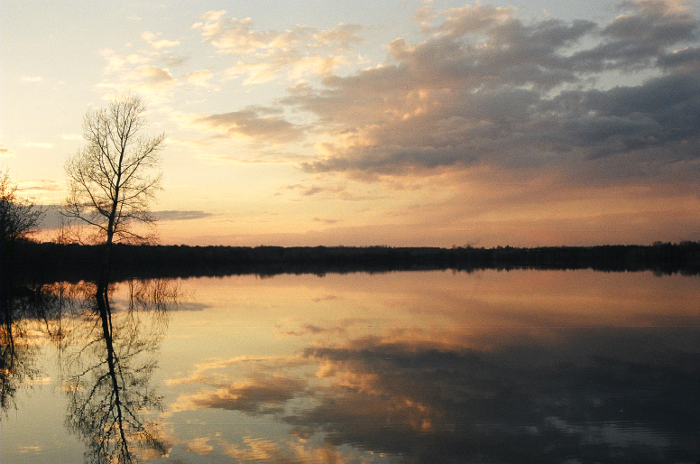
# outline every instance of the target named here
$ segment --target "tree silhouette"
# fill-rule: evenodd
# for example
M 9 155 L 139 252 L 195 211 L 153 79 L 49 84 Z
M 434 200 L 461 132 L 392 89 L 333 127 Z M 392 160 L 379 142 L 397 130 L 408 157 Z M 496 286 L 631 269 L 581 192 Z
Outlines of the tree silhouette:
M 40 220 L 44 213 L 32 201 L 21 198 L 17 195 L 17 187 L 11 183 L 8 172 L 6 171 L 0 174 L 0 246 L 6 247 L 18 240 L 25 239 L 37 230 Z
M 146 108 L 142 100 L 135 96 L 125 95 L 113 99 L 106 109 L 89 110 L 83 118 L 83 134 L 87 144 L 68 160 L 65 166 L 70 192 L 64 205 L 64 215 L 88 226 L 93 232 L 93 240 L 106 244 L 105 263 L 109 263 L 109 254 L 114 241 L 145 243 L 154 237 L 141 235 L 130 227 L 135 221 L 152 227 L 155 221 L 149 211 L 149 203 L 160 188 L 161 174 L 151 172 L 160 166 L 160 153 L 165 137 L 164 133 L 151 138 L 141 133 L 146 124 L 145 114 Z

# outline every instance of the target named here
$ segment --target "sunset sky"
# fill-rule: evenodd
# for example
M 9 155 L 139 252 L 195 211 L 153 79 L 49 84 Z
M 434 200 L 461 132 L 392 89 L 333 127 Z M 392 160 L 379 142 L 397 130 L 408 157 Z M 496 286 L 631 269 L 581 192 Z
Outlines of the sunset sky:
M 110 98 L 128 92 L 142 97 L 148 107 L 149 134 L 167 133 L 162 168 L 165 182 L 152 209 L 158 213 L 161 244 L 282 245 L 498 246 L 579 245 L 700 240 L 700 4 L 681 1 L 646 0 L 616 4 L 597 0 L 515 0 L 508 3 L 466 3 L 452 0 L 350 1 L 72 1 L 0 0 L 0 163 L 25 195 L 44 205 L 59 205 L 67 195 L 63 163 L 82 146 L 82 117 L 89 108 L 105 106 Z

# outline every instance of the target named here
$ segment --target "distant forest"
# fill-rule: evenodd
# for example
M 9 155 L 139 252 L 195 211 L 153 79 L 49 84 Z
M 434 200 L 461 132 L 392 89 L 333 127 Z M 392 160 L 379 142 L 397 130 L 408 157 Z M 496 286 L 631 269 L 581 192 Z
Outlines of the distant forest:
M 631 271 L 652 271 L 660 275 L 678 273 L 693 275 L 700 274 L 700 242 L 657 243 L 650 246 L 628 245 L 613 245 L 582 247 L 548 247 L 526 248 L 503 247 L 489 248 L 461 247 L 446 248 L 430 247 L 343 247 L 285 247 L 269 246 L 247 247 L 207 246 L 165 246 L 116 244 L 113 250 L 111 278 L 117 280 L 132 278 L 154 278 L 234 275 L 239 274 L 255 274 L 266 276 L 284 273 L 312 273 L 316 274 L 358 272 L 381 272 L 415 270 L 449 270 L 469 272 L 486 269 L 508 270 L 517 269 L 589 269 L 612 272 Z M 1 273 L 12 273 L 15 278 L 27 278 L 33 281 L 76 281 L 93 279 L 101 264 L 102 246 L 70 245 L 25 241 L 15 244 L 11 254 L 3 252 Z

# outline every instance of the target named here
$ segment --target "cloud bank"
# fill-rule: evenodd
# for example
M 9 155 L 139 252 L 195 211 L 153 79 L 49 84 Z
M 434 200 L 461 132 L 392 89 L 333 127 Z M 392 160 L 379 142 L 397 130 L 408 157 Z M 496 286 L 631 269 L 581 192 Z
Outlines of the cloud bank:
M 337 173 L 365 180 L 466 171 L 479 167 L 528 176 L 546 174 L 568 182 L 644 181 L 686 182 L 700 171 L 700 23 L 688 5 L 682 0 L 641 0 L 620 4 L 620 14 L 606 24 L 587 20 L 566 21 L 545 17 L 527 22 L 519 19 L 517 9 L 475 4 L 438 11 L 429 5 L 414 13 L 424 40 L 414 43 L 400 37 L 387 44 L 385 62 L 357 71 L 362 60 L 352 49 L 364 43 L 365 27 L 346 23 L 327 30 L 301 24 L 285 30 L 257 30 L 251 18 L 232 18 L 224 11 L 209 11 L 191 27 L 215 53 L 216 66 L 177 75 L 153 62 L 181 44 L 146 30 L 142 37 L 152 51 L 121 55 L 105 48 L 101 53 L 107 61 L 105 88 L 127 87 L 162 97 L 185 85 L 216 90 L 232 79 L 253 87 L 275 82 L 291 82 L 284 97 L 265 104 L 225 112 L 178 115 L 180 125 L 195 132 L 245 140 L 253 149 L 268 144 L 304 143 L 306 160 L 298 166 L 310 174 Z
M 624 4 L 627 9 L 606 25 L 582 20 L 567 22 L 547 18 L 526 23 L 516 17 L 516 10 L 475 4 L 436 13 L 436 23 L 422 23 L 427 39 L 415 45 L 399 38 L 389 44 L 387 62 L 346 76 L 328 75 L 317 88 L 303 83 L 292 88 L 285 104 L 315 115 L 330 137 L 325 147 L 328 154 L 302 165 L 310 173 L 339 172 L 368 177 L 401 175 L 445 169 L 467 169 L 478 165 L 501 169 L 550 169 L 571 178 L 656 177 L 670 170 L 671 177 L 698 170 L 700 111 L 700 59 L 698 20 L 683 2 L 654 0 Z

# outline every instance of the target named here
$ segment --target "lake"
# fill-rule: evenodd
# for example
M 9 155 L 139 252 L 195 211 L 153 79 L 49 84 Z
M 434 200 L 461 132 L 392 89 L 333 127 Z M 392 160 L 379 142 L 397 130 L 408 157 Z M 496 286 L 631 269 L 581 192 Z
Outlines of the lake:
M 700 458 L 700 278 L 695 276 L 539 270 L 487 271 L 471 272 L 438 271 L 312 275 L 240 276 L 121 282 L 102 290 L 91 283 L 47 285 L 18 296 L 4 312 L 0 460 L 3 464 L 108 462 L 207 463 L 597 463 L 696 463 Z

